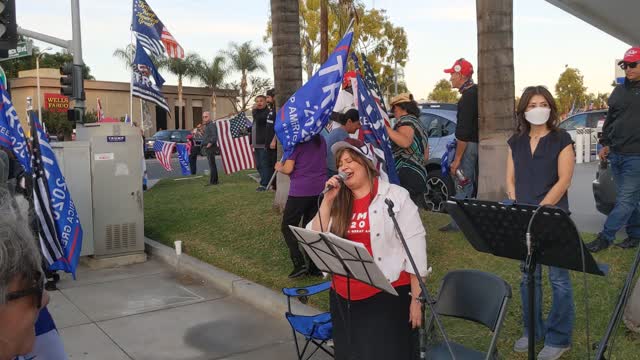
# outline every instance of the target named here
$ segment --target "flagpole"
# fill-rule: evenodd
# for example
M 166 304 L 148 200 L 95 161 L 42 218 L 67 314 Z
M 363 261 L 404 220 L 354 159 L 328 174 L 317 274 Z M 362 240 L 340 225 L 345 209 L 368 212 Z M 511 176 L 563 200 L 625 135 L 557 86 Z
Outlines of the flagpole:
M 140 104 L 141 118 L 139 122 L 140 129 L 144 128 L 143 127 L 142 124 L 144 120 L 143 102 L 142 98 L 141 100 L 140 98 Z M 131 126 L 133 126 L 133 119 L 131 122 Z
M 133 64 L 135 56 L 135 51 L 134 38 L 133 31 L 130 32 L 131 36 L 131 46 L 132 44 L 131 53 L 131 60 L 130 69 L 131 73 L 130 80 L 130 109 L 129 113 L 132 114 L 131 122 L 133 125 L 133 78 L 134 74 L 133 69 Z

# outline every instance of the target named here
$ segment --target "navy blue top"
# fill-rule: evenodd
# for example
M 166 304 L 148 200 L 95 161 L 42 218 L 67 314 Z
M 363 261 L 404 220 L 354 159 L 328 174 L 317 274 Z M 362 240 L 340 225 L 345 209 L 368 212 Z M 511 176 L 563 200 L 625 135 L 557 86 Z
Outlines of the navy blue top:
M 569 134 L 564 130 L 560 129 L 549 133 L 540 139 L 533 155 L 531 153 L 530 138 L 529 134 L 522 135 L 518 134 L 514 135 L 507 141 L 511 149 L 515 172 L 515 182 L 516 202 L 521 203 L 538 205 L 559 179 L 558 170 L 558 160 L 560 152 L 568 145 L 573 143 Z M 569 212 L 568 196 L 566 192 L 555 206 Z

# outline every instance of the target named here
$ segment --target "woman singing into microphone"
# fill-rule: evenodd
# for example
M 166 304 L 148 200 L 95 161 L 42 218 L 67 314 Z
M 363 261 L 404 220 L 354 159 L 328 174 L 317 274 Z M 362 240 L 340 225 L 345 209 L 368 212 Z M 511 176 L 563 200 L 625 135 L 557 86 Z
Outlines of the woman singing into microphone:
M 520 203 L 556 206 L 569 213 L 569 205 L 567 192 L 571 182 L 575 164 L 575 156 L 570 135 L 565 131 L 557 128 L 558 118 L 556 104 L 551 94 L 544 86 L 526 87 L 517 107 L 518 132 L 508 140 L 509 149 L 506 180 L 508 197 Z M 536 303 L 535 314 L 535 341 L 544 340 L 544 346 L 537 358 L 545 360 L 557 359 L 570 348 L 575 318 L 575 310 L 571 283 L 568 270 L 549 266 L 549 278 L 553 294 L 551 308 L 545 323 L 542 317 L 542 304 L 541 267 L 539 264 L 534 274 Z M 521 292 L 524 334 L 514 345 L 515 352 L 526 352 L 528 347 L 528 309 L 527 277 L 523 274 L 521 285 Z
M 417 341 L 415 329 L 421 325 L 422 317 L 421 305 L 416 299 L 421 292 L 417 276 L 427 276 L 427 260 L 425 230 L 420 219 L 418 209 L 405 189 L 381 180 L 376 169 L 377 160 L 372 148 L 355 139 L 347 139 L 332 145 L 332 151 L 335 156 L 338 170 L 348 175 L 342 184 L 335 175 L 325 185 L 334 187 L 325 194 L 317 215 L 307 227 L 317 231 L 329 231 L 336 235 L 364 245 L 371 254 L 376 263 L 400 296 L 390 295 L 358 281 L 350 280 L 348 290 L 346 277 L 334 276 L 330 298 L 330 305 L 333 322 L 333 334 L 336 359 L 365 359 L 370 360 L 413 359 Z M 390 199 L 394 204 L 393 210 L 418 268 L 419 274 L 415 274 L 385 204 L 385 199 Z M 350 308 L 348 308 L 347 297 L 350 292 Z

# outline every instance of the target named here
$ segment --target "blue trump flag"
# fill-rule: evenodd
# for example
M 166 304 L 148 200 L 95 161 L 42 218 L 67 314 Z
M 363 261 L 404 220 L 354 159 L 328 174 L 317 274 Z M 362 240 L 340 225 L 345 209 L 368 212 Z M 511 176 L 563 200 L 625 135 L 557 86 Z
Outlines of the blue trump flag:
M 1 85 L 0 89 L 2 96 L 2 101 L 0 111 L 0 146 L 5 148 L 11 150 L 19 162 L 27 173 L 31 173 L 30 155 L 28 150 L 27 143 L 24 132 L 21 125 L 16 111 L 7 92 Z
M 353 37 L 353 31 L 350 26 L 346 33 L 327 60 L 305 85 L 296 91 L 281 108 L 276 117 L 275 132 L 283 146 L 284 152 L 282 161 L 286 160 L 292 153 L 296 144 L 309 141 L 313 135 L 320 134 L 326 125 L 336 102 L 337 96 L 340 90 L 344 73 L 348 60 L 348 56 Z
M 381 111 L 370 90 L 367 88 L 359 70 L 358 57 L 354 54 L 351 55 L 356 67 L 356 86 L 354 86 L 354 99 L 358 108 L 360 119 L 361 127 L 360 131 L 364 134 L 364 142 L 372 144 L 376 148 L 380 149 L 384 154 L 385 171 L 391 183 L 396 184 L 400 184 L 396 169 L 390 142 Z
M 159 73 L 149 56 L 140 42 L 139 40 L 137 43 L 135 57 L 133 65 L 132 82 L 132 92 L 134 96 L 153 102 L 164 109 L 165 111 L 169 112 L 169 107 L 161 91 L 161 88 L 165 81 Z
M 34 154 L 39 156 L 35 164 L 42 167 L 46 180 L 46 186 L 40 187 L 48 192 L 47 204 L 42 203 L 50 209 L 55 228 L 56 236 L 62 250 L 62 256 L 52 259 L 49 269 L 53 271 L 60 270 L 73 274 L 74 278 L 82 247 L 83 231 L 76 208 L 67 187 L 65 179 L 61 172 L 55 155 L 45 135 L 36 113 L 30 112 L 32 128 Z
M 189 153 L 188 149 L 187 144 L 181 143 L 177 143 L 179 144 L 176 144 L 178 159 L 181 166 L 182 175 L 186 176 L 191 174 L 189 163 Z
M 162 56 L 166 50 L 167 55 L 172 58 L 184 58 L 184 51 L 162 22 L 155 13 L 144 0 L 133 0 L 133 15 L 131 29 L 134 33 L 137 39 L 148 51 L 156 56 Z

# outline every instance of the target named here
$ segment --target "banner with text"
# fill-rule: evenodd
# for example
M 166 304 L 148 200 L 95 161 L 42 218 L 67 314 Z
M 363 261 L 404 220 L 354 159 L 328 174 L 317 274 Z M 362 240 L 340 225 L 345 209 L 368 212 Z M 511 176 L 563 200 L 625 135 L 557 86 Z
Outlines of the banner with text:
M 69 109 L 69 98 L 63 95 L 54 93 L 44 93 L 44 109 L 54 112 L 67 112 Z

